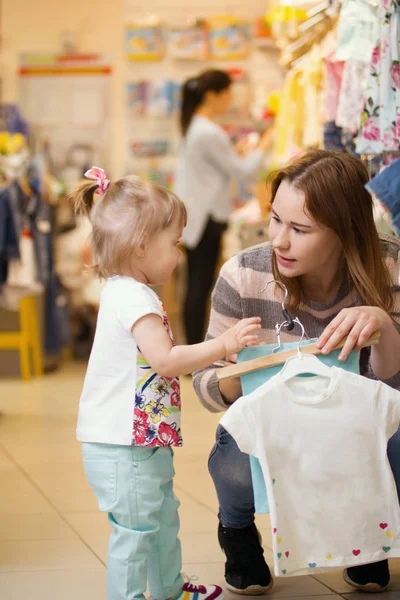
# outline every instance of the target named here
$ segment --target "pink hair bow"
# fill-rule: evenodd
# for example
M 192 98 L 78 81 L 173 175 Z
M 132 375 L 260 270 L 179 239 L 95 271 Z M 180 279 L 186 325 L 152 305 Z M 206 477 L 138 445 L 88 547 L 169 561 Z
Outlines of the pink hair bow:
M 110 184 L 110 180 L 107 179 L 106 172 L 102 169 L 97 167 L 93 167 L 86 172 L 84 176 L 90 180 L 97 181 L 98 185 L 97 193 L 102 196 L 107 190 Z

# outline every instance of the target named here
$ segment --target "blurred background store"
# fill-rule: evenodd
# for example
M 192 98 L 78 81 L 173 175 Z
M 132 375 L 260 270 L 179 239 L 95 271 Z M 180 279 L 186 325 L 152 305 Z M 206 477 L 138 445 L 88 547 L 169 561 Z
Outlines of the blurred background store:
M 351 2 L 344 3 L 345 15 L 340 16 L 341 2 L 287 2 L 251 0 L 244 11 L 240 1 L 220 5 L 192 2 L 165 7 L 163 1 L 115 3 L 110 9 L 108 2 L 28 3 L 2 1 L 1 23 L 0 151 L 2 256 L 0 332 L 18 330 L 18 316 L 28 315 L 38 323 L 44 371 L 54 370 L 67 358 L 87 358 L 91 343 L 101 285 L 84 270 L 85 259 L 91 258 L 87 244 L 91 225 L 84 219 L 76 218 L 66 195 L 92 164 L 101 165 L 113 179 L 134 172 L 173 189 L 177 151 L 181 142 L 178 121 L 182 82 L 209 68 L 225 69 L 233 80 L 233 103 L 221 123 L 235 143 L 248 139 L 247 152 L 253 148 L 262 132 L 274 126 L 274 145 L 255 181 L 233 183 L 234 210 L 224 240 L 220 263 L 239 249 L 267 240 L 268 198 L 265 182 L 269 172 L 303 149 L 313 147 L 343 148 L 356 153 L 355 141 L 361 125 L 361 114 L 366 101 L 368 67 L 379 29 L 376 2 L 361 2 L 364 8 L 357 17 Z M 161 291 L 179 335 L 183 334 L 180 316 L 185 285 L 185 259 L 170 286 Z M 2 337 L 0 375 L 17 375 L 21 368 L 16 337 Z M 366 143 L 360 152 L 372 175 L 380 167 L 383 151 L 393 150 L 393 135 L 381 152 L 369 151 Z M 8 223 L 5 210 L 12 202 L 18 204 L 18 215 L 14 214 Z M 362 116 L 371 138 L 373 115 Z M 27 377 L 28 363 L 25 356 L 22 376 Z M 361 30 L 362 50 L 354 41 Z M 18 239 L 9 241 L 14 232 Z
M 223 242 L 219 265 L 239 250 L 268 240 L 269 203 L 266 182 L 269 173 L 305 148 L 336 148 L 359 154 L 373 176 L 386 163 L 400 156 L 400 101 L 388 117 L 392 129 L 379 145 L 379 102 L 374 106 L 370 80 L 388 68 L 394 77 L 396 98 L 400 91 L 399 61 L 394 52 L 390 68 L 380 64 L 376 42 L 384 42 L 385 30 L 379 19 L 380 0 L 246 0 L 173 0 L 79 0 L 0 0 L 0 466 L 8 500 L 0 511 L 9 523 L 0 536 L 0 599 L 5 600 L 27 597 L 27 590 L 39 585 L 43 599 L 48 597 L 39 577 L 2 576 L 1 572 L 79 569 L 75 563 L 51 562 L 52 544 L 27 548 L 26 539 L 35 539 L 34 515 L 59 522 L 53 531 L 70 528 L 71 555 L 82 550 L 82 569 L 104 565 L 104 540 L 99 543 L 98 522 L 76 512 L 73 495 L 89 495 L 79 467 L 79 446 L 74 441 L 75 416 L 85 365 L 91 349 L 101 286 L 84 267 L 90 260 L 90 222 L 75 215 L 67 195 L 92 165 L 103 167 L 112 180 L 133 172 L 173 189 L 180 135 L 178 123 L 182 82 L 207 69 L 225 69 L 233 80 L 233 104 L 221 122 L 234 144 L 246 140 L 244 153 L 252 151 L 264 131 L 273 128 L 273 144 L 256 179 L 232 183 L 233 210 Z M 193 510 L 206 511 L 201 526 L 214 545 L 214 491 L 206 473 L 206 461 L 217 418 L 206 415 L 205 434 L 195 432 L 200 407 L 188 409 L 188 450 L 205 492 Z M 160 290 L 178 340 L 183 342 L 182 309 L 186 280 L 185 256 L 169 285 Z M 93 594 L 94 577 L 75 587 L 62 576 L 46 579 L 50 586 L 64 586 L 74 599 L 102 597 L 99 584 Z M 348 587 L 315 581 L 309 587 L 292 587 L 306 597 L 349 593 Z M 394 219 L 376 200 L 377 228 L 398 235 Z M 192 532 L 190 510 L 183 514 L 184 531 Z M 191 478 L 182 475 L 181 486 L 190 497 Z M 223 558 L 216 551 L 215 561 L 221 581 Z M 12 534 L 21 521 L 30 533 Z M 65 541 L 62 536 L 49 529 L 48 539 Z M 184 382 L 186 393 L 195 404 L 189 381 Z M 192 553 L 191 564 L 209 562 Z M 85 511 L 94 515 L 93 499 L 87 502 Z M 55 592 L 55 598 L 64 600 L 63 592 Z

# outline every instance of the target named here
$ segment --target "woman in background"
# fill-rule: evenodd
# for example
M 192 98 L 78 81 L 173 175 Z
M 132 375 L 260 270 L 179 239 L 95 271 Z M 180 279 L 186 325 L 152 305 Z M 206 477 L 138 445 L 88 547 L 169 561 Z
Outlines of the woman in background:
M 256 175 L 262 166 L 264 155 L 270 146 L 271 134 L 269 130 L 262 136 L 258 148 L 244 157 L 240 156 L 239 146 L 235 148 L 226 132 L 216 123 L 217 119 L 227 113 L 232 101 L 232 79 L 226 72 L 218 70 L 208 70 L 197 76 L 186 81 L 183 90 L 183 99 L 180 122 L 183 139 L 179 155 L 176 179 L 176 192 L 184 201 L 188 210 L 188 223 L 183 235 L 183 239 L 186 249 L 188 272 L 187 290 L 184 308 L 184 321 L 188 345 L 198 343 L 204 339 L 204 333 L 208 298 L 212 287 L 223 234 L 232 208 L 232 200 L 230 186 L 233 178 L 244 180 Z

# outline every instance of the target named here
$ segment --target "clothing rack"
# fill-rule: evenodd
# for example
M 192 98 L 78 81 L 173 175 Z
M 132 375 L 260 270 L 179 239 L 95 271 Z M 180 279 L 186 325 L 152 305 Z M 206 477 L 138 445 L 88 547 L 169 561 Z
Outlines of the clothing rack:
M 0 350 L 19 351 L 20 359 L 20 370 L 23 380 L 29 380 L 30 374 L 29 354 L 32 350 L 34 371 L 37 376 L 44 372 L 42 363 L 45 356 L 54 361 L 68 342 L 69 325 L 67 319 L 67 302 L 55 270 L 54 249 L 54 205 L 49 202 L 40 168 L 41 164 L 33 162 L 35 156 L 32 161 L 26 161 L 16 178 L 10 178 L 0 193 L 0 226 L 2 233 L 0 272 L 0 290 L 3 324 L 0 340 Z M 38 331 L 38 324 L 43 320 L 43 344 Z M 10 324 L 6 313 L 14 313 Z M 11 353 L 11 369 L 15 362 Z M 15 315 L 18 324 L 13 327 Z
M 327 0 L 307 12 L 307 20 L 299 26 L 300 37 L 288 46 L 283 49 L 280 60 L 281 65 L 287 67 L 291 65 L 305 55 L 314 45 L 319 43 L 335 25 L 340 11 L 340 3 Z

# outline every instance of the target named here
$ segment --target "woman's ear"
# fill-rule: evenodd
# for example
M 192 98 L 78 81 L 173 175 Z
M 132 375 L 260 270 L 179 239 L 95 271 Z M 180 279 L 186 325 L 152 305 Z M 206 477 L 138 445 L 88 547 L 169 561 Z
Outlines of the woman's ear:
M 209 90 L 203 94 L 203 100 L 202 104 L 208 105 L 213 103 L 215 100 L 216 94 L 213 90 Z

